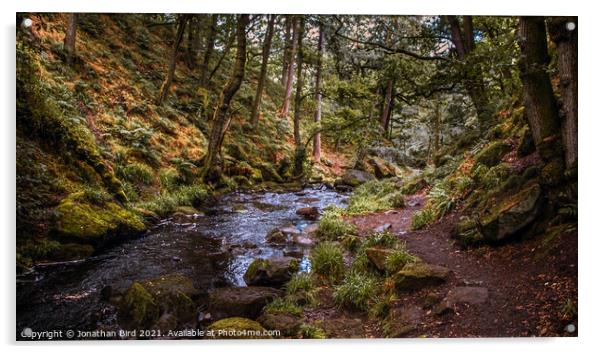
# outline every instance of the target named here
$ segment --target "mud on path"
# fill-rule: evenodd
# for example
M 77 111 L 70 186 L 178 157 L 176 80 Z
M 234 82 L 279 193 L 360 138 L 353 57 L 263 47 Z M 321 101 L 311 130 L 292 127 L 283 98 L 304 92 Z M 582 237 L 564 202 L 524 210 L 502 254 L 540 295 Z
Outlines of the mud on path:
M 408 198 L 405 209 L 359 216 L 349 219 L 363 235 L 384 224 L 391 224 L 391 231 L 396 234 L 404 241 L 409 252 L 418 256 L 425 262 L 446 267 L 452 271 L 448 280 L 442 285 L 413 292 L 399 294 L 390 311 L 390 321 L 403 329 L 395 336 L 408 337 L 489 337 L 520 336 L 577 336 L 578 330 L 568 333 L 566 326 L 572 324 L 578 329 L 577 322 L 565 317 L 562 310 L 571 301 L 577 306 L 577 232 L 563 235 L 547 244 L 539 237 L 494 247 L 486 246 L 465 251 L 456 245 L 451 237 L 453 226 L 461 215 L 453 213 L 423 230 L 410 231 L 412 214 L 421 207 L 424 195 L 418 194 Z M 384 323 L 365 314 L 355 313 L 326 306 L 305 313 L 307 320 L 320 320 L 330 337 L 385 337 Z M 437 306 L 425 306 L 426 299 L 443 300 L 455 287 L 485 288 L 488 295 L 483 303 L 469 304 L 464 303 L 454 304 L 442 312 L 437 310 Z M 331 294 L 322 294 L 326 299 Z

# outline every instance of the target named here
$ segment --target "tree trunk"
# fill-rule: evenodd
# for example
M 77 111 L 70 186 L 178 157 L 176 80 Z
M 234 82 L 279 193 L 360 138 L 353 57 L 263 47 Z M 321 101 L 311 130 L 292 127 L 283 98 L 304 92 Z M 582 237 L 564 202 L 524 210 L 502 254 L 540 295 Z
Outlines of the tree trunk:
M 549 34 L 556 46 L 558 59 L 558 67 L 560 78 L 560 84 L 559 88 L 561 96 L 561 130 L 565 152 L 565 163 L 567 169 L 577 168 L 578 148 L 577 134 L 578 132 L 578 109 L 577 105 L 578 83 L 578 74 L 577 63 L 578 59 L 577 30 L 578 17 L 552 17 L 547 20 Z M 569 23 L 575 24 L 571 31 Z
M 441 130 L 440 103 L 438 99 L 435 99 L 435 114 L 433 128 L 433 163 L 435 166 L 439 166 L 439 156 L 440 142 Z
M 382 112 L 381 119 L 380 123 L 382 128 L 385 133 L 387 132 L 388 122 L 390 116 L 390 112 L 392 100 L 393 90 L 393 80 L 387 80 L 387 85 L 383 102 L 383 107 Z
M 523 86 L 525 105 L 525 111 L 537 150 L 543 161 L 547 163 L 556 159 L 563 154 L 558 148 L 562 146 L 559 141 L 560 123 L 557 107 L 549 75 L 547 73 L 549 61 L 545 23 L 543 17 L 519 17 L 518 40 L 521 52 L 519 63 L 520 73 Z
M 211 20 L 209 24 L 208 33 L 206 41 L 206 45 L 200 70 L 200 79 L 202 88 L 207 86 L 207 76 L 209 65 L 212 55 L 214 51 L 215 42 L 217 31 L 217 27 L 218 15 L 214 13 L 211 17 Z
M 249 15 L 239 15 L 236 28 L 236 38 L 237 42 L 236 59 L 231 76 L 222 92 L 219 105 L 215 108 L 212 128 L 209 136 L 207 153 L 205 158 L 202 176 L 204 181 L 214 183 L 219 181 L 221 176 L 221 148 L 223 140 L 231 122 L 231 118 L 229 115 L 230 102 L 240 87 L 244 78 L 246 58 L 246 28 L 249 22 Z
M 273 34 L 274 32 L 274 24 L 276 15 L 269 15 L 267 30 L 263 45 L 262 54 L 262 61 L 258 83 L 255 97 L 252 108 L 251 117 L 251 123 L 254 129 L 256 128 L 259 120 L 259 107 L 260 107 L 263 89 L 265 83 L 270 52 Z
M 65 35 L 64 42 L 65 60 L 68 66 L 73 63 L 73 58 L 75 54 L 76 35 L 77 29 L 77 25 L 79 14 L 77 13 L 70 13 L 69 16 L 67 27 Z
M 176 66 L 178 50 L 183 38 L 184 31 L 188 20 L 188 15 L 181 15 L 178 19 L 178 24 L 176 36 L 172 49 L 167 74 L 165 79 L 161 87 L 159 96 L 157 100 L 157 104 L 160 105 L 163 103 L 168 94 L 172 84 Z
M 297 80 L 295 97 L 294 102 L 294 137 L 296 148 L 302 145 L 300 134 L 300 115 L 301 107 L 303 96 L 303 84 L 304 86 L 303 77 L 303 46 L 302 46 L 304 27 L 305 24 L 303 18 L 304 17 L 300 17 L 298 25 L 297 46 L 297 58 L 296 62 L 297 68 Z
M 321 23 L 319 29 L 318 50 L 317 48 L 318 54 L 316 71 L 315 84 L 315 92 L 316 110 L 314 116 L 314 121 L 319 129 L 320 124 L 321 120 L 322 98 L 321 84 L 322 76 L 322 62 L 324 54 L 324 29 Z M 321 135 L 319 131 L 314 135 L 313 142 L 313 153 L 314 161 L 319 163 L 321 159 Z
M 298 31 L 297 27 L 298 19 L 295 15 L 292 20 L 292 28 L 291 47 L 287 61 L 287 78 L 285 88 L 285 95 L 283 105 L 281 111 L 281 117 L 287 117 L 289 112 L 290 104 L 290 98 L 292 94 L 293 81 L 294 75 L 294 57 L 297 50 L 297 43 Z
M 481 130 L 487 129 L 491 125 L 492 116 L 489 99 L 486 91 L 480 66 L 470 62 L 469 54 L 474 50 L 474 34 L 472 20 L 472 16 L 464 16 L 462 26 L 464 31 L 460 28 L 460 24 L 456 16 L 446 16 L 447 21 L 451 29 L 452 40 L 459 60 L 464 62 L 462 65 L 463 84 L 475 108 Z
M 189 22 L 188 29 L 187 57 L 186 55 L 187 65 L 190 69 L 194 69 L 197 65 L 198 57 L 200 42 L 200 28 L 201 22 L 204 18 L 199 15 L 191 15 Z
M 286 88 L 288 69 L 288 61 L 289 53 L 291 45 L 290 46 L 291 34 L 292 23 L 291 16 L 286 15 L 285 18 L 284 46 L 283 55 L 283 63 L 282 68 L 281 85 Z

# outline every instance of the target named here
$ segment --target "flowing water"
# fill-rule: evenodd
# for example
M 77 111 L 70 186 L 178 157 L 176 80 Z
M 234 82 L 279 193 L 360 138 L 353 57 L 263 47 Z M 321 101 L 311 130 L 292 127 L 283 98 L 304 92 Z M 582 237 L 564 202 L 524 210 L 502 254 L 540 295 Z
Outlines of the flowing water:
M 295 213 L 298 208 L 312 206 L 322 209 L 331 204 L 342 206 L 346 200 L 346 196 L 322 187 L 314 187 L 295 192 L 232 193 L 222 197 L 203 214 L 175 216 L 164 220 L 149 230 L 143 237 L 112 248 L 100 255 L 83 262 L 35 268 L 33 273 L 17 278 L 17 333 L 24 328 L 31 328 L 35 331 L 79 329 L 94 329 L 100 325 L 110 325 L 115 323 L 115 310 L 101 299 L 100 291 L 107 285 L 119 292 L 123 292 L 135 281 L 146 280 L 172 273 L 179 273 L 192 279 L 196 288 L 204 292 L 219 286 L 246 286 L 242 278 L 251 261 L 258 257 L 266 258 L 294 253 L 301 257 L 301 271 L 307 271 L 311 266 L 308 260 L 309 248 L 290 243 L 284 246 L 278 246 L 267 243 L 265 237 L 268 232 L 277 227 L 293 225 L 301 231 L 310 223 Z

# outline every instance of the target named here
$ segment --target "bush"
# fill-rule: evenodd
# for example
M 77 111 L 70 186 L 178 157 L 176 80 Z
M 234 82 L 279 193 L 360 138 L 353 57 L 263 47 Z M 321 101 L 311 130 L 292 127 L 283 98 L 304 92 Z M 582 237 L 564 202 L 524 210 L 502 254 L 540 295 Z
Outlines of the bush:
M 325 339 L 327 338 L 325 333 L 324 330 L 318 327 L 307 324 L 302 324 L 300 327 L 299 332 L 300 336 L 305 339 Z
M 339 279 L 343 273 L 344 269 L 343 255 L 343 251 L 338 244 L 331 242 L 322 242 L 316 246 L 313 250 L 310 258 L 312 263 L 312 268 L 315 273 L 329 278 L 333 280 Z
M 310 273 L 295 273 L 286 285 L 286 292 L 290 295 L 295 294 L 301 291 L 310 292 L 314 287 L 313 280 Z
M 351 272 L 344 280 L 342 284 L 336 287 L 334 293 L 334 300 L 337 305 L 341 307 L 346 307 L 351 309 L 364 310 L 368 309 L 371 302 L 375 301 L 378 289 L 378 282 L 376 278 L 365 273 Z
M 349 224 L 342 219 L 342 209 L 330 207 L 325 210 L 323 215 L 319 222 L 316 234 L 319 238 L 327 240 L 337 240 L 342 237 L 349 234 L 354 234 L 356 230 L 355 226 Z
M 166 169 L 161 169 L 159 172 L 159 178 L 162 188 L 166 190 L 172 190 L 178 185 L 180 177 L 178 171 L 172 168 L 168 168 Z
M 380 211 L 391 209 L 395 207 L 393 204 L 399 205 L 399 198 L 394 199 L 390 198 L 397 192 L 397 187 L 389 180 L 373 180 L 365 183 L 355 189 L 352 196 L 349 199 L 349 205 L 346 211 L 347 214 L 354 215 Z M 401 202 L 403 207 L 403 196 Z
M 151 185 L 154 179 L 153 177 L 154 173 L 150 167 L 142 163 L 136 162 L 129 164 L 120 169 L 120 176 L 127 181 L 134 183 L 140 183 L 146 185 Z
M 302 308 L 298 306 L 289 300 L 281 298 L 277 298 L 272 302 L 265 306 L 263 310 L 264 313 L 276 314 L 281 313 L 291 314 L 296 316 L 300 316 L 303 312 Z
M 423 228 L 432 222 L 436 219 L 436 215 L 434 211 L 429 207 L 427 207 L 414 213 L 412 220 L 411 226 L 412 230 L 418 230 Z
M 394 250 L 387 258 L 385 262 L 385 266 L 388 273 L 391 274 L 397 272 L 407 264 L 416 262 L 418 259 L 417 257 L 411 254 L 406 250 L 405 245 L 399 249 Z

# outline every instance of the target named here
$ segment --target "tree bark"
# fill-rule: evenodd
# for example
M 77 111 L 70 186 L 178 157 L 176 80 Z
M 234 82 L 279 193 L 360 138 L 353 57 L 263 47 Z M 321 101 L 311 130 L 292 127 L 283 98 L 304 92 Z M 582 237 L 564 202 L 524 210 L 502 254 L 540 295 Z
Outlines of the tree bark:
M 188 19 L 188 15 L 181 15 L 178 19 L 178 25 L 175 39 L 170 56 L 170 60 L 166 77 L 161 87 L 159 96 L 157 100 L 157 104 L 160 105 L 163 103 L 168 94 L 172 84 L 176 66 L 178 50 L 182 41 L 184 32 Z
M 287 78 L 285 88 L 285 95 L 283 105 L 281 111 L 281 117 L 287 117 L 289 112 L 290 104 L 290 98 L 292 94 L 293 83 L 294 75 L 294 57 L 297 50 L 297 43 L 298 31 L 297 27 L 298 21 L 297 15 L 292 18 L 292 25 L 291 47 L 287 61 Z
M 549 34 L 557 49 L 558 64 L 558 68 L 560 79 L 559 89 L 561 97 L 561 108 L 560 112 L 561 116 L 561 130 L 564 148 L 566 169 L 577 168 L 578 148 L 578 143 L 577 139 L 578 129 L 578 71 L 577 67 L 578 57 L 577 29 L 578 17 L 552 17 L 547 20 Z M 568 23 L 574 24 L 574 28 L 571 30 Z
M 207 75 L 210 61 L 214 51 L 215 42 L 217 31 L 217 27 L 218 15 L 214 13 L 211 17 L 211 20 L 209 24 L 208 32 L 204 54 L 202 63 L 200 69 L 200 80 L 202 88 L 207 86 Z
M 300 17 L 298 24 L 297 45 L 297 58 L 296 62 L 297 68 L 297 80 L 295 97 L 294 102 L 294 137 L 296 148 L 302 145 L 300 134 L 300 121 L 301 107 L 303 96 L 303 84 L 304 86 L 303 77 L 303 48 L 302 44 L 304 31 L 304 22 L 303 17 Z
M 383 107 L 382 112 L 381 119 L 380 123 L 382 128 L 385 133 L 387 132 L 388 123 L 390 115 L 391 106 L 393 93 L 393 84 L 394 86 L 393 80 L 389 79 L 387 82 L 387 85 L 383 102 Z
M 67 27 L 64 40 L 65 60 L 68 65 L 72 65 L 75 52 L 77 25 L 79 14 L 77 13 L 70 13 L 69 16 Z
M 560 121 L 557 106 L 549 76 L 547 71 L 549 62 L 545 22 L 543 17 L 519 17 L 518 41 L 520 46 L 521 54 L 519 62 L 520 74 L 523 86 L 525 105 L 525 111 L 537 150 L 544 163 L 550 162 L 562 156 L 562 152 L 558 150 L 561 146 L 560 141 Z
M 324 30 L 322 23 L 319 27 L 318 50 L 317 48 L 318 54 L 316 69 L 315 86 L 315 92 L 316 110 L 314 114 L 314 121 L 319 128 L 321 120 L 322 100 L 322 90 L 321 86 L 322 76 L 322 62 L 324 54 L 324 35 L 325 37 Z M 313 142 L 313 153 L 314 161 L 319 163 L 321 159 L 321 135 L 319 131 L 314 135 Z
M 261 102 L 262 95 L 267 73 L 267 68 L 271 47 L 272 39 L 274 31 L 274 24 L 276 15 L 269 15 L 267 30 L 263 45 L 262 54 L 262 61 L 255 98 L 253 103 L 251 115 L 251 123 L 254 129 L 256 128 L 259 120 L 259 109 Z
M 459 22 L 456 16 L 446 16 L 447 21 L 451 29 L 452 40 L 459 60 L 464 62 L 462 68 L 463 84 L 475 108 L 480 126 L 483 131 L 490 126 L 492 118 L 492 113 L 490 110 L 490 104 L 485 87 L 480 66 L 470 62 L 470 54 L 474 48 L 474 38 L 472 16 L 463 16 L 462 30 Z
M 201 21 L 205 19 L 200 15 L 191 15 L 189 22 L 188 28 L 187 49 L 187 65 L 190 69 L 194 69 L 197 65 L 200 43 L 200 29 Z
M 231 76 L 222 92 L 220 102 L 214 112 L 213 124 L 209 136 L 207 153 L 205 158 L 202 176 L 204 181 L 214 183 L 220 181 L 221 173 L 221 148 L 224 137 L 231 123 L 231 118 L 229 114 L 230 102 L 240 87 L 244 78 L 246 59 L 246 28 L 249 22 L 249 15 L 244 14 L 238 16 L 236 31 L 237 48 L 236 53 L 236 58 L 233 70 Z
M 281 82 L 281 86 L 286 87 L 287 78 L 288 70 L 288 61 L 289 53 L 291 45 L 290 46 L 291 34 L 292 23 L 291 16 L 286 15 L 285 18 L 284 42 L 283 59 L 282 71 Z

